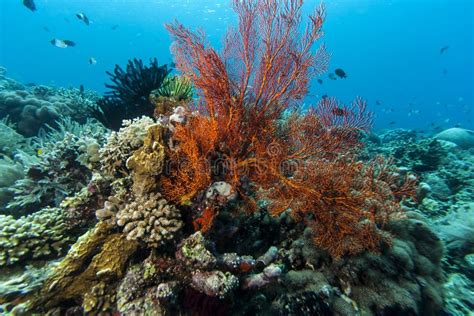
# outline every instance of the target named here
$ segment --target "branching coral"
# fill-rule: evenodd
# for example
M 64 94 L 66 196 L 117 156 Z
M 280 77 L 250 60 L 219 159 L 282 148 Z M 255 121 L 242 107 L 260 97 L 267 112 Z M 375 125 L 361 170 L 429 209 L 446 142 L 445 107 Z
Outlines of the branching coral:
M 63 254 L 73 238 L 67 234 L 64 218 L 61 209 L 57 208 L 46 208 L 33 214 L 16 219 L 12 216 L 0 215 L 1 224 L 0 229 L 0 267 L 4 266 L 17 264 L 26 260 L 37 259 L 42 259 Z
M 125 70 L 118 65 L 116 65 L 113 73 L 107 72 L 111 79 L 112 83 L 105 86 L 111 90 L 106 93 L 104 98 L 100 99 L 95 106 L 90 107 L 92 114 L 107 127 L 116 130 L 120 128 L 124 119 L 131 119 L 145 115 L 148 116 L 153 116 L 154 106 L 149 100 L 150 93 L 154 90 L 161 88 L 166 78 L 171 71 L 166 64 L 159 66 L 156 59 L 152 59 L 149 66 L 144 66 L 142 60 L 138 59 L 133 59 L 128 62 Z
M 386 221 L 389 215 L 397 210 L 396 199 L 390 187 L 393 183 L 383 182 L 390 178 L 385 170 L 374 163 L 366 165 L 357 161 L 357 149 L 360 145 L 359 134 L 370 127 L 371 115 L 366 112 L 366 104 L 359 98 L 349 108 L 330 98 L 323 98 L 317 106 L 302 114 L 295 103 L 306 95 L 310 78 L 321 73 L 327 68 L 328 56 L 323 46 L 315 52 L 310 49 L 321 36 L 324 17 L 324 7 L 320 7 L 310 16 L 306 29 L 300 34 L 302 0 L 292 0 L 288 2 L 271 1 L 235 0 L 232 5 L 238 16 L 238 28 L 228 32 L 221 54 L 207 46 L 203 32 L 194 33 L 177 22 L 166 26 L 176 41 L 172 47 L 176 57 L 177 66 L 196 88 L 201 100 L 198 107 L 199 113 L 189 118 L 188 123 L 176 126 L 172 139 L 177 145 L 168 151 L 172 167 L 161 182 L 163 191 L 168 199 L 184 203 L 195 199 L 215 181 L 227 181 L 254 208 L 253 198 L 256 194 L 269 199 L 271 213 L 277 215 L 289 208 L 296 219 L 310 222 L 315 231 L 315 242 L 337 257 L 344 254 L 377 249 L 381 238 L 376 227 Z
M 69 119 L 64 119 L 58 122 L 58 129 L 51 129 L 34 140 L 33 144 L 38 150 L 38 157 L 30 156 L 25 153 L 18 153 L 29 163 L 24 163 L 25 178 L 19 179 L 9 189 L 15 194 L 13 199 L 8 205 L 9 210 L 16 210 L 20 213 L 26 213 L 37 210 L 46 206 L 57 207 L 64 197 L 77 192 L 87 184 L 92 174 L 91 170 L 98 166 L 99 154 L 98 150 L 104 139 L 105 130 L 101 125 L 88 121 L 86 125 L 81 125 Z
M 144 240 L 150 247 L 157 247 L 165 244 L 178 236 L 182 225 L 180 218 L 180 211 L 174 206 L 170 204 L 158 193 L 138 197 L 137 200 L 128 204 L 121 210 L 117 213 L 117 222 L 119 226 L 124 226 L 123 230 L 127 235 L 127 240 Z

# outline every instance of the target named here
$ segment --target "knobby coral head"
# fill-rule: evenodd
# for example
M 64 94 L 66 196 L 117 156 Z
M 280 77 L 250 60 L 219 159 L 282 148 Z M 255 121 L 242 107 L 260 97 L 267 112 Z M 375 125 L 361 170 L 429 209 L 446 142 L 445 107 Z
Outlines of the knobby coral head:
M 348 108 L 331 98 L 323 98 L 316 107 L 303 111 L 298 103 L 307 93 L 310 79 L 323 73 L 327 68 L 329 57 L 323 45 L 314 50 L 315 43 L 321 38 L 325 12 L 322 4 L 307 19 L 306 26 L 302 32 L 301 0 L 233 0 L 233 8 L 238 18 L 237 28 L 228 30 L 222 51 L 218 52 L 207 44 L 203 31 L 193 32 L 178 22 L 168 24 L 167 28 L 174 39 L 173 49 L 178 69 L 193 83 L 199 96 L 196 112 L 184 124 L 180 124 L 174 129 L 168 155 L 172 166 L 161 179 L 162 190 L 168 199 L 183 203 L 198 199 L 211 184 L 217 181 L 229 183 L 244 201 L 248 202 L 247 208 L 254 211 L 256 198 L 267 199 L 270 213 L 277 215 L 289 209 L 295 218 L 313 227 L 315 242 L 337 257 L 347 253 L 356 253 L 363 250 L 377 250 L 380 238 L 377 227 L 386 221 L 391 213 L 398 211 L 398 202 L 390 188 L 393 183 L 384 182 L 390 170 L 378 161 L 364 164 L 357 160 L 357 150 L 360 146 L 359 134 L 370 127 L 372 118 L 363 100 L 357 99 Z M 206 218 L 214 218 L 207 209 Z

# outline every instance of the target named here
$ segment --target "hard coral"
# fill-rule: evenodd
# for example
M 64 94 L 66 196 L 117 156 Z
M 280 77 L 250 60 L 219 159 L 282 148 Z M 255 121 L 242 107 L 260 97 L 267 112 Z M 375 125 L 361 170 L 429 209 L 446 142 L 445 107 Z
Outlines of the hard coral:
M 180 212 L 175 206 L 170 204 L 158 193 L 151 193 L 151 194 L 138 197 L 136 200 L 128 204 L 121 210 L 117 214 L 117 222 L 119 226 L 124 226 L 123 230 L 127 235 L 127 240 L 142 240 L 148 243 L 149 246 L 156 247 L 163 245 L 177 237 L 183 224 L 180 219 Z
M 395 188 L 390 172 L 375 162 L 366 165 L 357 159 L 357 148 L 361 146 L 358 134 L 371 126 L 371 114 L 367 113 L 365 102 L 358 98 L 349 108 L 330 98 L 325 98 L 303 114 L 295 104 L 306 95 L 310 78 L 325 71 L 329 59 L 323 47 L 312 53 L 311 47 L 321 37 L 324 17 L 324 6 L 319 7 L 309 18 L 309 22 L 303 34 L 299 34 L 302 0 L 276 1 L 234 0 L 233 7 L 238 16 L 238 28 L 228 32 L 221 54 L 207 45 L 203 32 L 194 33 L 177 22 L 166 26 L 176 41 L 173 45 L 177 66 L 196 88 L 200 97 L 199 112 L 174 128 L 172 138 L 175 145 L 166 152 L 173 167 L 161 180 L 162 190 L 168 199 L 182 203 L 197 200 L 213 182 L 224 181 L 232 186 L 248 204 L 250 210 L 256 209 L 255 196 L 267 199 L 271 213 L 278 215 L 289 208 L 297 220 L 307 222 L 314 228 L 315 242 L 336 257 L 365 250 L 377 250 L 381 239 L 378 229 L 397 209 L 397 200 L 392 187 L 403 195 L 410 190 Z
M 69 236 L 66 228 L 64 215 L 61 209 L 57 208 L 46 208 L 33 214 L 16 219 L 12 216 L 0 215 L 0 253 L 0 267 L 12 265 L 16 265 L 28 260 L 36 260 L 54 257 L 64 254 L 73 237 Z
M 125 175 L 129 172 L 126 166 L 126 162 L 138 148 L 142 146 L 149 127 L 154 124 L 153 119 L 144 116 L 142 117 L 123 121 L 123 127 L 117 132 L 112 132 L 108 137 L 106 145 L 100 150 L 101 164 L 102 172 L 106 175 L 112 177 L 117 177 Z

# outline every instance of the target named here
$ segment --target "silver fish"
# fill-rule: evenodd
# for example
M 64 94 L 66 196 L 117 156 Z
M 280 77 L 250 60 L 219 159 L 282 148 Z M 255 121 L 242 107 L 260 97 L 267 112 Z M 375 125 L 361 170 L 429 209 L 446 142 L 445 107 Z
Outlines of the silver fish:
M 84 13 L 80 12 L 76 14 L 77 18 L 81 20 L 87 25 L 91 24 L 90 23 L 89 19 L 88 18 Z
M 61 48 L 74 47 L 76 44 L 72 41 L 68 40 L 54 39 L 53 39 L 49 42 L 53 45 L 59 48 Z

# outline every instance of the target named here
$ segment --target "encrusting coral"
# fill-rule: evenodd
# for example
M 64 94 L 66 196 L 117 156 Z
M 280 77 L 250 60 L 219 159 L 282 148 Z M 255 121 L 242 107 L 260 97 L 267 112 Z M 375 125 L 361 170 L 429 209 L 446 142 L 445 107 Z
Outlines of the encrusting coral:
M 114 296 L 107 296 L 105 300 L 100 294 L 100 287 L 104 296 L 113 283 L 122 278 L 125 272 L 126 265 L 133 254 L 138 248 L 138 243 L 134 241 L 128 241 L 125 234 L 111 232 L 111 225 L 102 221 L 92 230 L 81 237 L 58 266 L 54 270 L 45 282 L 39 294 L 30 304 L 33 309 L 38 308 L 47 309 L 55 307 L 61 302 L 71 300 L 82 306 L 86 312 L 108 312 L 114 303 Z

